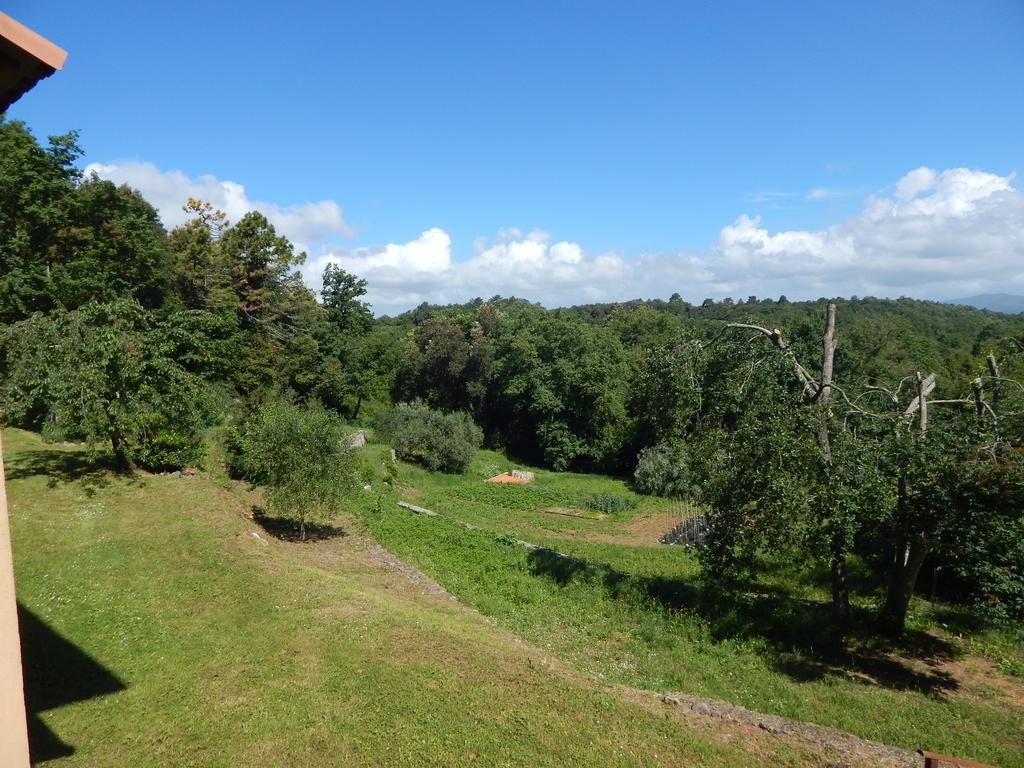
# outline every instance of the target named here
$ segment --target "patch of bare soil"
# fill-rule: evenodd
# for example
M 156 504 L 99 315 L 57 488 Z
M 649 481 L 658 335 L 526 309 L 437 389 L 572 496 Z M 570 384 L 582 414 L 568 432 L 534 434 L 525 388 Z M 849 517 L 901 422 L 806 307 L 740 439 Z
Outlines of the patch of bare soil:
M 1024 710 L 1024 678 L 1012 677 L 1002 674 L 991 660 L 978 656 L 968 656 L 960 659 L 941 658 L 927 659 L 917 662 L 918 665 L 925 665 L 942 673 L 958 681 L 956 691 L 950 694 L 951 698 L 963 697 L 984 698 L 997 697 L 1010 706 Z
M 658 539 L 682 521 L 683 517 L 676 513 L 670 512 L 639 516 L 625 525 L 624 529 L 632 535 L 639 537 L 647 541 L 657 542 Z
M 550 535 L 558 537 L 616 544 L 623 544 L 635 546 L 660 546 L 659 539 L 683 519 L 676 513 L 653 513 L 639 516 L 622 526 L 622 533 L 613 534 L 592 532 L 570 531 L 551 531 Z
M 542 511 L 545 513 L 566 516 L 577 517 L 589 519 L 601 519 L 601 516 L 594 515 L 582 509 L 555 506 L 546 508 Z
M 505 484 L 518 484 L 523 485 L 527 484 L 531 481 L 526 478 L 513 475 L 510 473 L 502 473 L 485 480 L 485 482 Z

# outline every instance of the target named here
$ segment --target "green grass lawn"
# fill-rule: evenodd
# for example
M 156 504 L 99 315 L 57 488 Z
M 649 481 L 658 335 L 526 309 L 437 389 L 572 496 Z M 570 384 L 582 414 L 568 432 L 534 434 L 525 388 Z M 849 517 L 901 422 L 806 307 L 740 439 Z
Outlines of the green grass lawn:
M 553 472 L 531 467 L 537 478 L 528 485 L 498 484 L 483 482 L 487 478 L 515 466 L 494 451 L 479 451 L 464 476 L 433 473 L 411 464 L 402 464 L 402 484 L 405 497 L 429 508 L 433 505 L 458 516 L 461 521 L 497 530 L 514 528 L 518 531 L 569 537 L 622 535 L 630 522 L 646 515 L 657 515 L 666 519 L 663 534 L 671 527 L 671 518 L 679 519 L 690 511 L 689 505 L 634 493 L 623 480 L 603 476 Z M 588 499 L 603 495 L 627 502 L 634 507 L 614 514 L 606 514 L 586 506 Z M 388 452 L 384 446 L 371 444 L 367 447 L 368 463 L 378 466 Z M 545 512 L 550 509 L 561 510 L 562 514 Z
M 1020 630 L 985 628 L 965 622 L 964 612 L 915 600 L 906 640 L 894 648 L 864 632 L 839 645 L 831 636 L 824 587 L 810 574 L 778 572 L 766 576 L 761 595 L 750 594 L 733 601 L 696 587 L 701 571 L 694 555 L 682 548 L 622 543 L 614 540 L 645 516 L 665 514 L 668 502 L 639 497 L 635 510 L 595 520 L 559 517 L 540 512 L 547 497 L 577 497 L 593 491 L 630 494 L 621 481 L 591 476 L 538 472 L 533 490 L 485 485 L 481 477 L 501 458 L 483 452 L 466 476 L 443 476 L 402 464 L 397 494 L 363 502 L 363 517 L 383 544 L 440 581 L 454 594 L 510 630 L 570 661 L 577 669 L 625 684 L 657 691 L 677 690 L 724 699 L 757 710 L 841 728 L 865 737 L 909 749 L 926 748 L 1005 766 L 1024 766 L 1024 679 L 1013 674 L 1024 659 Z M 507 531 L 581 559 L 571 562 L 502 542 Z M 452 519 L 428 518 L 399 509 L 393 502 L 400 496 Z M 865 619 L 874 607 L 865 599 L 855 608 Z M 480 525 L 481 530 L 467 530 L 452 520 Z M 384 454 L 380 446 L 369 447 L 375 461 Z
M 807 753 L 763 734 L 727 739 L 722 728 L 689 729 L 663 704 L 625 699 L 614 686 L 548 660 L 548 647 L 577 661 L 580 669 L 621 669 L 617 679 L 647 680 L 650 674 L 637 667 L 638 651 L 659 640 L 631 637 L 633 624 L 618 617 L 626 609 L 646 624 L 648 615 L 583 583 L 558 586 L 550 577 L 532 573 L 520 552 L 494 544 L 493 538 L 391 512 L 374 521 L 374 531 L 502 623 L 504 628 L 452 601 L 431 595 L 379 560 L 353 520 L 342 524 L 347 535 L 305 544 L 256 540 L 244 490 L 203 478 L 113 475 L 77 447 L 48 445 L 30 433 L 7 429 L 4 442 L 34 756 L 48 764 L 84 766 L 501 765 L 539 766 L 808 764 Z M 708 657 L 726 665 L 724 647 L 708 643 Z M 519 642 L 508 630 L 519 629 L 541 648 Z M 674 634 L 676 618 L 666 612 L 663 620 Z M 605 617 L 587 616 L 597 606 Z M 1013 721 L 1005 715 L 993 728 Z

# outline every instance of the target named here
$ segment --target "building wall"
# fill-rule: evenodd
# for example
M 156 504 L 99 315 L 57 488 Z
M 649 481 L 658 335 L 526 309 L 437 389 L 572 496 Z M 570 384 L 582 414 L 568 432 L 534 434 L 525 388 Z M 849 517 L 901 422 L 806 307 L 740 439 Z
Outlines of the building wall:
M 2 444 L 0 440 L 0 766 L 7 768 L 28 768 L 29 757 L 20 642 L 6 491 L 4 477 Z

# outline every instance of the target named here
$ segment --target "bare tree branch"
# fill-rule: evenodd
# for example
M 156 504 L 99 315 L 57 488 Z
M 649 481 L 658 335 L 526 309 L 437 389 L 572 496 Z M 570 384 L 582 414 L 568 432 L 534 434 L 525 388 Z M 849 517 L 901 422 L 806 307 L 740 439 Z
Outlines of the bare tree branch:
M 904 412 L 904 415 L 911 415 L 918 411 L 922 406 L 926 406 L 926 397 L 935 389 L 936 383 L 936 374 L 933 373 L 926 377 L 920 379 L 920 374 L 917 374 L 919 381 L 918 395 L 908 405 Z
M 756 331 L 769 339 L 774 345 L 792 364 L 798 379 L 802 386 L 805 396 L 812 399 L 816 397 L 820 388 L 814 379 L 800 363 L 782 338 L 780 329 L 769 329 L 755 325 L 739 323 L 728 323 L 726 328 L 737 328 Z

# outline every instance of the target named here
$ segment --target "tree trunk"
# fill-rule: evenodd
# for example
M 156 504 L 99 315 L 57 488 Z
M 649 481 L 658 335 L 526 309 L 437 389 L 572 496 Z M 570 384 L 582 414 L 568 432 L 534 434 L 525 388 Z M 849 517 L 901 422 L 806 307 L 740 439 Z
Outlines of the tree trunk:
M 930 548 L 928 540 L 923 534 L 915 534 L 908 539 L 902 540 L 897 547 L 890 576 L 886 599 L 881 616 L 883 627 L 887 633 L 897 637 L 903 633 L 908 609 L 920 570 Z
M 1000 408 L 1001 400 L 1000 373 L 996 359 L 991 352 L 987 357 L 987 362 L 993 381 L 992 407 L 994 412 L 998 415 Z
M 111 434 L 111 443 L 113 452 L 118 465 L 129 472 L 136 472 L 137 466 L 128 454 L 126 442 L 120 432 L 115 429 Z
M 822 468 L 826 482 L 831 482 L 832 458 L 829 435 L 830 399 L 836 345 L 834 337 L 836 305 L 831 303 L 827 306 L 826 323 L 822 339 L 822 352 L 821 377 L 817 393 L 817 406 L 819 410 L 819 422 L 816 436 L 821 454 Z M 833 617 L 838 624 L 847 624 L 850 615 L 849 594 L 846 576 L 846 556 L 841 543 L 838 539 L 833 542 L 831 564 L 832 609 Z
M 918 393 L 919 428 L 922 435 L 927 432 L 928 424 L 928 402 L 927 398 L 929 378 L 923 377 L 920 372 L 917 373 Z
M 849 591 L 847 583 L 845 554 L 838 554 L 833 557 L 831 565 L 832 611 L 834 621 L 840 625 L 848 624 L 850 617 Z
M 972 387 L 974 396 L 976 415 L 979 429 L 983 427 L 984 411 L 984 407 L 983 384 L 980 376 L 972 380 Z
M 826 468 L 830 469 L 832 460 L 828 430 L 829 409 L 828 404 L 833 376 L 834 356 L 836 347 L 834 339 L 835 318 L 836 308 L 835 304 L 829 304 L 827 308 L 826 324 L 822 341 L 822 360 L 821 377 L 817 400 L 820 408 L 817 439 Z
M 904 631 L 907 610 L 912 597 L 920 569 L 931 547 L 925 534 L 916 532 L 902 535 L 896 545 L 885 604 L 882 608 L 881 617 L 883 628 L 892 635 L 899 636 Z M 928 404 L 927 395 L 935 388 L 935 373 L 925 377 L 918 371 L 916 408 L 919 412 L 919 427 L 921 439 L 925 439 L 928 427 Z M 906 476 L 902 475 L 898 478 L 897 519 L 900 525 L 906 525 L 906 503 L 907 487 Z

